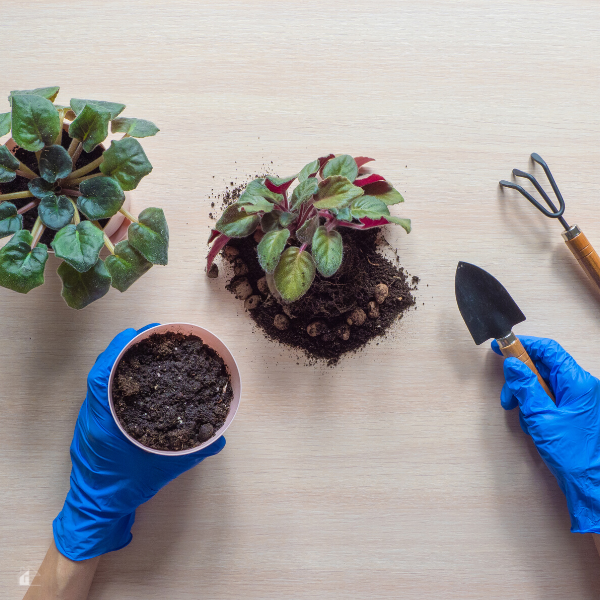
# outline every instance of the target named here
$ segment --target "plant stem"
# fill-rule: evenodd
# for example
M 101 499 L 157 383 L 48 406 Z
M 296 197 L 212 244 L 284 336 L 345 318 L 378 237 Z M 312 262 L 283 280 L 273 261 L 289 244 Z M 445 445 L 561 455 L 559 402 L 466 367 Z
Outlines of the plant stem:
M 67 195 L 71 196 L 78 197 L 82 195 L 79 191 L 71 189 L 62 188 L 62 192 Z
M 75 168 L 81 154 L 83 150 L 83 147 L 81 143 L 80 143 L 74 153 L 72 158 L 73 164 L 73 168 Z
M 114 251 L 115 247 L 112 243 L 107 235 L 103 232 L 105 246 L 107 247 L 110 253 L 114 255 Z
M 39 167 L 40 156 L 41 158 L 41 154 L 42 150 L 35 152 L 36 160 L 38 161 L 38 165 Z
M 68 151 L 69 156 L 73 157 L 73 155 L 78 146 L 81 142 L 75 138 L 73 138 L 69 146 Z
M 40 201 L 41 200 L 37 199 L 31 202 L 30 202 L 22 207 L 17 211 L 17 214 L 21 214 L 21 215 L 33 208 L 37 206 L 40 202 Z
M 72 180 L 80 177 L 86 175 L 98 167 L 104 161 L 104 156 L 102 155 L 97 159 L 93 161 L 81 168 L 71 173 L 67 181 L 68 183 Z
M 31 179 L 39 177 L 38 176 L 38 174 L 37 174 L 31 169 L 21 162 L 19 160 L 19 171 L 20 171 L 24 174 L 23 176 Z
M 300 250 L 299 252 L 301 253 L 306 249 L 307 245 L 306 243 L 303 243 L 301 247 L 300 246 Z
M 64 114 L 63 110 L 59 110 L 60 126 L 59 133 L 54 143 L 56 145 L 61 145 L 62 141 L 63 129 L 64 118 Z
M 33 226 L 31 233 L 33 238 L 31 246 L 32 249 L 36 247 L 40 240 L 45 229 L 45 227 L 42 223 L 40 217 L 38 216 Z
M 127 133 L 125 133 L 121 139 L 125 139 L 126 138 L 131 136 Z
M 0 194 L 0 203 L 8 200 L 13 200 L 26 198 L 33 197 L 32 193 L 28 191 L 21 192 L 16 192 L 9 194 Z
M 80 218 L 79 213 L 76 202 L 72 198 L 67 196 L 74 208 L 74 213 L 72 221 L 73 221 L 73 224 L 78 225 L 80 222 Z
M 328 233 L 332 231 L 335 226 L 339 224 L 338 220 L 336 218 L 332 218 L 331 220 L 327 222 L 326 226 L 326 230 Z
M 355 229 L 364 229 L 365 227 L 362 223 L 360 224 L 342 221 L 340 221 L 336 224 L 341 227 L 345 227 Z
M 133 223 L 139 223 L 138 219 L 136 218 L 124 208 L 121 208 L 120 211 L 127 219 Z
M 71 179 L 65 181 L 70 185 L 77 185 L 86 180 L 101 176 L 104 174 L 100 173 L 96 173 L 98 174 L 94 174 L 82 177 L 75 179 Z

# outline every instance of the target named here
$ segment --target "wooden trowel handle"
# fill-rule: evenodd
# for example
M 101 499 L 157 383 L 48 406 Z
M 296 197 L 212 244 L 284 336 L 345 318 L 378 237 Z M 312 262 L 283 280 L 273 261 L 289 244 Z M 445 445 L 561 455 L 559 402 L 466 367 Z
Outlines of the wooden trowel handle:
M 542 387 L 554 403 L 555 402 L 555 398 L 544 380 L 539 373 L 530 357 L 520 341 L 512 331 L 508 336 L 497 340 L 501 351 L 504 357 L 515 357 L 529 367 L 532 372 L 536 374 L 538 380 Z
M 564 239 L 566 244 L 587 274 L 600 290 L 600 257 L 578 226 L 574 225 L 568 230 L 562 233 Z

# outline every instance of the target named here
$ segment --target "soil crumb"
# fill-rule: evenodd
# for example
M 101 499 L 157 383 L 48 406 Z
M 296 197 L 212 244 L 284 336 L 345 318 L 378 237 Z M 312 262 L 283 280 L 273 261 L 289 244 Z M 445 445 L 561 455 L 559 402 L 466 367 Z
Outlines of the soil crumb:
M 142 444 L 153 449 L 176 451 L 192 448 L 210 439 L 224 423 L 228 414 L 233 396 L 231 381 L 223 359 L 197 337 L 170 332 L 165 334 L 155 334 L 135 345 L 126 352 L 117 368 L 113 396 L 116 414 L 127 432 Z

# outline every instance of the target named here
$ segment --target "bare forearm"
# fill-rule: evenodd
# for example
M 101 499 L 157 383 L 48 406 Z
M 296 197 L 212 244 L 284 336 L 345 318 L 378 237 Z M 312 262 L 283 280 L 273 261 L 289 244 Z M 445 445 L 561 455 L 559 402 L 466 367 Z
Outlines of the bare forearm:
M 67 558 L 60 553 L 53 542 L 46 555 L 37 575 L 25 595 L 23 600 L 86 600 L 100 557 L 82 561 L 73 561 Z

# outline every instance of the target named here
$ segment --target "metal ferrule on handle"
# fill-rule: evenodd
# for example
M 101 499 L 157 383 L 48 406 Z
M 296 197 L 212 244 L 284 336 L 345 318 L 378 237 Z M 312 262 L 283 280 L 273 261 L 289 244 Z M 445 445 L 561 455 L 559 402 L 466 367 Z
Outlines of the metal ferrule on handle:
M 517 336 L 512 331 L 506 336 L 496 340 L 504 357 L 512 357 L 516 358 L 528 366 L 533 373 L 535 373 L 540 384 L 554 403 L 555 399 L 548 386 L 537 370 L 533 362 Z
M 600 257 L 591 244 L 585 235 L 577 225 L 573 225 L 568 230 L 563 232 L 562 235 L 566 244 L 587 274 L 600 290 Z

